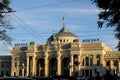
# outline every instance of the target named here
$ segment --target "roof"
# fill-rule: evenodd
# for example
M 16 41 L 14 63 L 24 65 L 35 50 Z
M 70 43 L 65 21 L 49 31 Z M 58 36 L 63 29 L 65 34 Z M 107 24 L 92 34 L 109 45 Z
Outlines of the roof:
M 76 35 L 70 32 L 64 27 L 57 33 L 56 32 L 56 36 L 66 36 L 69 37 L 67 36 L 72 37 L 78 37 Z
M 54 38 L 65 37 L 78 37 L 76 35 L 70 32 L 64 27 L 57 33 L 55 33 L 48 38 L 48 40 L 51 40 L 49 41 L 56 39 Z
M 60 37 L 76 37 L 76 38 L 78 37 L 74 34 L 70 32 L 64 27 L 57 33 L 55 33 L 48 38 L 48 41 L 53 41 L 54 39 L 58 39 Z

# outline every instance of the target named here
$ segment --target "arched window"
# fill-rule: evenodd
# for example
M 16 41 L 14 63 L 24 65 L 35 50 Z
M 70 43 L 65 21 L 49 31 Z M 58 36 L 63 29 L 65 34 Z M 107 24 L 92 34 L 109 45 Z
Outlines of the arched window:
M 94 65 L 93 64 L 93 60 L 91 56 L 90 58 L 90 66 Z
M 60 39 L 60 42 L 62 42 L 62 39 Z
M 84 67 L 84 60 L 83 58 L 82 64 Z
M 110 66 L 110 61 L 107 61 L 106 64 L 106 66 Z
M 65 38 L 63 41 L 65 42 Z
M 78 39 L 74 39 L 73 42 L 79 42 L 79 40 Z
M 118 66 L 118 61 L 116 59 L 114 62 L 114 66 Z
M 92 66 L 93 64 L 93 58 L 91 56 L 87 56 L 83 58 L 82 62 L 82 66 Z
M 89 57 L 86 57 L 86 66 L 89 66 Z

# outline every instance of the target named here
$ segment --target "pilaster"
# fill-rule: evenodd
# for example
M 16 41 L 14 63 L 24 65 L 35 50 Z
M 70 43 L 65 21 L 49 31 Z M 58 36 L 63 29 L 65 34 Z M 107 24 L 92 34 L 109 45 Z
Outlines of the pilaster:
M 15 68 L 15 64 L 14 57 L 12 55 L 11 67 L 11 76 L 14 76 Z
M 113 60 L 110 60 L 110 66 L 111 74 L 114 74 L 114 70 L 113 72 L 114 68 L 114 64 Z
M 73 59 L 73 55 L 71 55 L 71 59 L 70 66 L 70 76 L 73 76 L 74 65 L 73 62 L 74 64 Z
M 49 61 L 48 57 L 49 57 L 47 52 L 45 52 L 45 75 L 46 77 L 49 76 Z
M 120 72 L 120 61 L 118 61 L 118 62 L 119 74 Z
M 96 60 L 97 62 L 96 57 L 96 55 L 91 56 L 93 57 L 93 61 L 92 68 L 92 76 L 96 77 L 94 76 L 96 76 L 95 70 Z
M 81 58 L 79 54 L 78 59 L 79 65 L 78 66 L 78 70 L 79 72 L 78 73 L 79 78 L 81 74 L 80 75 L 80 70 L 81 62 Z
M 27 68 L 26 73 L 27 71 L 26 76 L 29 76 L 29 56 L 27 56 L 27 65 L 26 66 Z
M 36 74 L 36 56 L 33 56 L 33 69 L 32 73 L 33 71 L 32 75 L 35 76 Z
M 16 76 L 19 76 L 19 68 L 20 65 L 19 61 L 20 63 L 19 58 L 20 57 L 16 57 L 16 65 L 17 63 L 16 68 Z
M 58 68 L 57 73 L 59 75 L 61 75 L 61 71 L 62 73 L 61 68 L 61 55 L 59 51 L 57 55 L 58 55 L 57 59 L 58 57 L 58 61 L 57 64 L 58 62 L 57 66 L 58 64 L 57 68 L 58 66 L 57 70 Z
M 96 64 L 97 59 L 96 61 L 96 55 L 93 55 L 93 65 L 97 65 Z

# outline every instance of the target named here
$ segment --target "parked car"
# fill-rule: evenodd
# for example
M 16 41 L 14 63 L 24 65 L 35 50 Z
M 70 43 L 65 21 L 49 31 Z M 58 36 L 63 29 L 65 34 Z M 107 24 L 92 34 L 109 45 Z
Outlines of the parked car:
M 31 78 L 34 78 L 36 80 L 51 80 L 51 78 L 50 77 L 40 76 L 36 76 Z
M 52 76 L 52 78 L 51 76 L 52 80 L 75 80 L 75 77 L 71 76 Z
M 84 78 L 76 78 L 76 80 L 87 80 Z
M 0 77 L 0 80 L 37 80 L 32 78 L 19 77 Z

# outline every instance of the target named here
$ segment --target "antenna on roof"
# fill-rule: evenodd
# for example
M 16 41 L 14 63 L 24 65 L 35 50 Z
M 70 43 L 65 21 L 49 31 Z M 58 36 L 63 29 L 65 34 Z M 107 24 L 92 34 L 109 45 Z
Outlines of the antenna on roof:
M 63 27 L 65 27 L 65 25 L 64 16 L 62 17 Z

